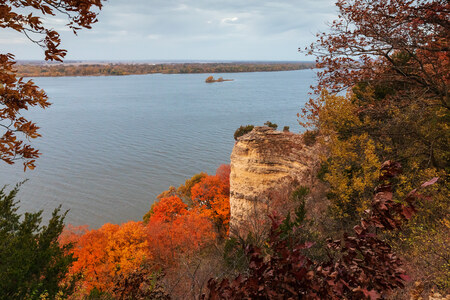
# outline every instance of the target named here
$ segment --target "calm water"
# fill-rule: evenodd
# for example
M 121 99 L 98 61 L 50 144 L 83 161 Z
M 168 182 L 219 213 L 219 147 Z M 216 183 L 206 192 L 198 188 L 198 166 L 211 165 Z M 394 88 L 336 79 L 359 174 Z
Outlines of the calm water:
M 20 189 L 21 211 L 32 211 L 44 209 L 47 217 L 56 206 L 62 204 L 64 209 L 70 209 L 67 221 L 73 224 L 87 224 L 99 228 L 104 222 L 120 223 L 131 219 L 140 220 L 147 211 L 157 195 L 172 185 L 177 186 L 196 173 L 203 171 L 214 173 L 219 164 L 228 163 L 234 142 L 233 133 L 240 125 L 251 124 L 261 125 L 268 120 L 277 123 L 282 128 L 285 124 L 295 132 L 301 131 L 296 115 L 308 97 L 309 87 L 315 80 L 315 70 L 283 72 L 223 74 L 223 78 L 234 78 L 232 82 L 204 84 L 207 74 L 166 75 L 161 74 L 117 77 L 82 77 L 38 78 L 34 81 L 47 92 L 53 104 L 49 109 L 32 111 L 26 114 L 41 127 L 42 138 L 33 141 L 33 145 L 39 148 L 43 154 L 38 160 L 36 170 L 24 172 L 20 162 L 12 167 L 0 162 L 0 184 L 14 184 L 26 178 L 30 180 Z

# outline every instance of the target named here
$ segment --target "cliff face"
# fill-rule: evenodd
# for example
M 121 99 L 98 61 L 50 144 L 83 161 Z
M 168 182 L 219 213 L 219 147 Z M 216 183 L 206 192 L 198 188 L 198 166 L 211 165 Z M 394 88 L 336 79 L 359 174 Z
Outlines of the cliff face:
M 308 199 L 323 199 L 325 187 L 317 178 L 316 174 L 320 165 L 320 157 L 324 152 L 319 143 L 311 146 L 305 146 L 302 135 L 286 132 L 280 132 L 268 127 L 255 127 L 251 132 L 239 138 L 234 147 L 231 156 L 230 195 L 231 217 L 230 223 L 232 231 L 241 233 L 249 230 L 253 219 L 264 218 L 269 213 L 275 210 L 282 212 L 287 209 L 288 203 L 282 199 L 294 188 L 301 186 L 309 187 L 312 191 Z M 314 210 L 310 202 L 306 205 Z

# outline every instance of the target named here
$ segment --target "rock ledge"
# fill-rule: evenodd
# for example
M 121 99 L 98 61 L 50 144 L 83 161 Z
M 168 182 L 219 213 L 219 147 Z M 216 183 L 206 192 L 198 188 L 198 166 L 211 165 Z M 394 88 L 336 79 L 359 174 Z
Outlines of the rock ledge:
M 306 146 L 301 135 L 288 132 L 277 131 L 269 127 L 255 127 L 251 132 L 239 138 L 235 144 L 231 156 L 230 195 L 231 217 L 230 223 L 232 232 L 241 232 L 246 231 L 247 224 L 252 215 L 265 215 L 274 210 L 279 210 L 270 195 L 278 189 L 282 189 L 287 186 L 306 186 L 314 191 L 321 184 L 316 177 L 317 172 L 320 165 L 320 157 L 325 152 L 318 142 L 311 146 Z

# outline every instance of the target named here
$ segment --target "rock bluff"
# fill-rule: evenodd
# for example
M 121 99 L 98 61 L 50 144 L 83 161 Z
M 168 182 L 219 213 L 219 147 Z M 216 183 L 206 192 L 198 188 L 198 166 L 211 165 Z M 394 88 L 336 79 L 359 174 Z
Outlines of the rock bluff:
M 231 215 L 230 224 L 232 232 L 242 233 L 247 231 L 252 216 L 266 217 L 272 210 L 283 211 L 283 204 L 275 201 L 274 193 L 301 185 L 310 188 L 314 199 L 324 198 L 324 185 L 318 180 L 316 175 L 320 165 L 320 156 L 325 153 L 318 142 L 311 146 L 307 146 L 302 135 L 288 132 L 277 131 L 269 127 L 255 127 L 250 133 L 238 138 L 231 155 L 230 196 Z M 312 206 L 307 203 L 307 208 Z

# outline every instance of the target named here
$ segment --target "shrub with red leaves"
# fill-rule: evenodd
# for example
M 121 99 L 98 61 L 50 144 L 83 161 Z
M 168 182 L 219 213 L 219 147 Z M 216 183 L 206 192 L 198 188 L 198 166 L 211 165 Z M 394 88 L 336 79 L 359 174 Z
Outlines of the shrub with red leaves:
M 372 209 L 367 211 L 367 217 L 358 225 L 354 227 L 354 236 L 345 234 L 342 240 L 328 240 L 329 260 L 324 263 L 316 263 L 312 261 L 303 254 L 303 250 L 311 247 L 312 243 L 297 244 L 292 247 L 288 238 L 284 238 L 280 227 L 283 221 L 280 217 L 275 215 L 271 216 L 272 225 L 267 244 L 270 254 L 266 258 L 260 248 L 250 245 L 245 250 L 250 262 L 247 275 L 240 274 L 233 280 L 224 279 L 220 281 L 211 278 L 208 283 L 209 294 L 202 297 L 206 299 L 364 299 L 379 299 L 395 289 L 404 287 L 404 282 L 409 279 L 402 267 L 402 262 L 392 251 L 390 246 L 381 240 L 376 233 L 377 229 L 386 230 L 395 230 L 400 229 L 402 223 L 410 219 L 415 211 L 413 202 L 417 196 L 417 190 L 412 191 L 402 203 L 394 202 L 392 198 L 392 185 L 388 182 L 402 171 L 400 164 L 388 160 L 381 167 L 380 184 L 376 189 L 372 204 Z M 435 183 L 439 178 L 434 178 L 420 186 L 424 187 Z

